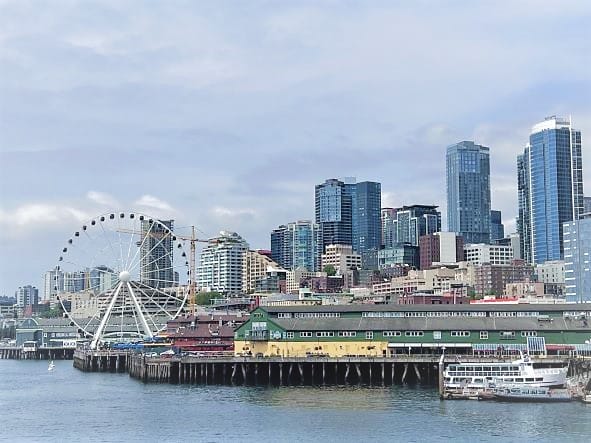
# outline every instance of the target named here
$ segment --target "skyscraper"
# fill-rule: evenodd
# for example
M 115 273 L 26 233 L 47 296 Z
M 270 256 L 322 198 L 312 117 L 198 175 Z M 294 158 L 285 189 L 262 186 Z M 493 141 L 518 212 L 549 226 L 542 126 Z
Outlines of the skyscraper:
M 332 244 L 351 245 L 356 252 L 362 252 L 379 249 L 381 242 L 381 221 L 380 217 L 381 199 L 381 184 L 374 182 L 364 182 L 356 183 L 355 178 L 350 177 L 342 180 L 330 179 L 315 187 L 315 220 L 321 231 L 321 252 L 325 251 L 326 246 Z
M 521 248 L 524 259 L 535 264 L 551 260 L 559 260 L 563 258 L 564 250 L 562 237 L 563 223 L 577 219 L 584 211 L 581 144 L 581 132 L 572 128 L 570 120 L 553 116 L 534 126 L 529 137 L 529 142 L 524 151 L 517 159 L 519 212 L 517 225 L 521 240 Z
M 490 208 L 491 204 L 490 191 L 490 171 L 489 148 L 484 146 L 478 145 L 471 141 L 463 141 L 447 147 L 447 199 L 448 231 L 457 233 L 463 237 L 465 243 L 490 243 Z
M 271 232 L 271 256 L 273 260 L 285 269 L 292 270 L 302 267 L 309 271 L 316 271 L 320 270 L 320 252 L 321 244 L 320 229 L 318 225 L 310 221 L 298 221 L 280 226 Z
M 382 247 L 388 247 L 392 246 L 396 242 L 395 238 L 395 223 L 396 210 L 393 208 L 382 208 L 381 211 L 382 240 Z
M 352 237 L 353 239 L 353 249 L 359 253 L 363 253 L 367 251 L 378 250 L 381 244 L 381 183 L 365 181 L 356 184 L 355 195 L 353 202 L 354 220 Z
M 504 226 L 502 223 L 502 215 L 501 211 L 495 210 L 491 210 L 491 223 L 490 227 L 491 237 L 491 242 L 495 240 L 504 239 Z
M 24 307 L 38 304 L 39 301 L 38 290 L 36 287 L 29 285 L 25 285 L 27 286 L 19 287 L 15 293 L 16 303 L 19 307 Z
M 174 220 L 162 220 L 159 222 L 152 220 L 141 220 L 141 241 L 140 246 L 141 250 L 140 273 L 140 282 L 153 288 L 160 288 L 171 287 L 175 285 L 175 273 L 173 267 L 173 241 L 170 233 L 173 229 Z
M 350 183 L 346 185 L 345 182 L 335 179 L 330 179 L 321 184 L 315 186 L 315 222 L 319 225 L 321 232 L 321 252 L 324 252 L 326 246 L 332 244 L 340 244 L 353 245 L 353 240 L 352 236 L 353 230 L 353 199 L 354 188 Z

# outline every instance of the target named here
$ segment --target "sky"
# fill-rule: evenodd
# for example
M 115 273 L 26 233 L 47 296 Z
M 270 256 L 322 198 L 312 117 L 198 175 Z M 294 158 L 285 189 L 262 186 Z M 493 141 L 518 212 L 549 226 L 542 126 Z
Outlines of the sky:
M 506 232 L 514 232 L 517 207 L 516 156 L 523 151 L 532 126 L 549 115 L 572 116 L 573 125 L 582 131 L 585 191 L 591 194 L 591 3 L 582 1 L 247 1 L 50 1 L 0 1 L 0 295 L 12 295 L 19 286 L 31 284 L 41 288 L 44 271 L 53 268 L 68 237 L 87 220 L 110 211 L 137 211 L 159 218 L 175 218 L 179 231 L 195 224 L 201 237 L 212 237 L 222 230 L 237 231 L 255 249 L 270 247 L 270 231 L 281 224 L 314 217 L 314 186 L 329 178 L 347 177 L 382 182 L 382 205 L 438 204 L 445 220 L 445 148 L 465 139 L 490 147 L 492 208 L 502 210 Z

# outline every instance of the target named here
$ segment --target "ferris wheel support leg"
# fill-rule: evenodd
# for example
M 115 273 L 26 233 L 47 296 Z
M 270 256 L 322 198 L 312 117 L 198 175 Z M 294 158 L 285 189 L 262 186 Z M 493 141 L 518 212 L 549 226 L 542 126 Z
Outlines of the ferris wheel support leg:
M 94 337 L 91 343 L 91 349 L 96 349 L 97 346 L 101 339 L 107 322 L 110 317 L 112 310 L 119 295 L 119 293 L 123 285 L 123 282 L 120 282 L 117 288 L 99 325 L 97 329 L 94 334 Z
M 149 338 L 153 338 L 153 334 L 141 309 L 139 303 L 131 286 L 128 281 L 126 282 L 128 290 L 130 294 L 135 307 L 137 313 L 143 328 L 146 334 Z

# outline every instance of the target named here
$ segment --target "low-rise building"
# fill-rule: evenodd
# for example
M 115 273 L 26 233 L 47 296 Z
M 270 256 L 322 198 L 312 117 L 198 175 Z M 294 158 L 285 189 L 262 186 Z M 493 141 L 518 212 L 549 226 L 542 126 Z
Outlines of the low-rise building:
M 351 245 L 346 245 L 334 244 L 332 245 L 328 245 L 324 254 L 322 254 L 322 269 L 324 270 L 326 266 L 333 266 L 337 273 L 341 274 L 345 274 L 347 271 L 361 269 L 362 265 L 362 256 L 356 252 L 354 252 Z
M 513 255 L 513 251 L 511 246 L 484 244 L 466 244 L 464 247 L 464 256 L 466 261 L 478 266 L 485 264 L 498 265 L 509 265 L 514 260 Z

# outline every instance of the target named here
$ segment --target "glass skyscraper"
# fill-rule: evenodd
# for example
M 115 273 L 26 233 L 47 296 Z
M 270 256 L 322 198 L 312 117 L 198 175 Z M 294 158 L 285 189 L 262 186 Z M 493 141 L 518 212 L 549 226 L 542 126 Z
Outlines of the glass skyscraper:
M 367 182 L 361 182 L 356 184 L 355 198 L 353 202 L 354 214 L 354 222 L 352 228 L 353 248 L 356 252 L 363 253 L 367 251 L 376 250 L 380 249 L 381 239 L 381 184 L 376 182 Z
M 581 131 L 572 129 L 570 120 L 553 116 L 534 126 L 524 153 L 517 158 L 519 211 L 517 224 L 521 240 L 521 247 L 524 259 L 535 264 L 553 260 L 560 260 L 564 257 L 563 234 L 563 223 L 577 219 L 584 211 L 581 144 Z
M 330 179 L 321 184 L 315 186 L 315 222 L 319 225 L 321 232 L 321 250 L 323 253 L 327 245 L 336 244 L 353 245 L 353 240 L 352 236 L 353 228 L 353 196 L 355 188 L 349 184 L 346 186 L 344 182 L 336 179 Z
M 502 215 L 501 211 L 497 210 L 491 210 L 491 225 L 490 229 L 491 235 L 491 241 L 503 239 L 504 237 L 504 226 L 502 223 Z
M 321 231 L 321 252 L 324 252 L 327 245 L 334 244 L 351 245 L 356 252 L 362 253 L 366 251 L 379 249 L 381 242 L 381 184 L 376 182 L 364 182 L 356 183 L 355 178 L 346 178 L 342 180 L 330 179 L 315 187 L 315 220 Z
M 490 214 L 491 208 L 490 185 L 490 171 L 489 148 L 484 146 L 478 145 L 471 141 L 463 141 L 447 147 L 447 199 L 448 231 L 457 233 L 464 238 L 464 243 L 490 243 Z
M 271 232 L 271 258 L 278 264 L 285 269 L 294 270 L 298 268 L 304 268 L 311 272 L 320 270 L 320 230 L 318 225 L 310 221 L 298 221 L 280 226 Z

